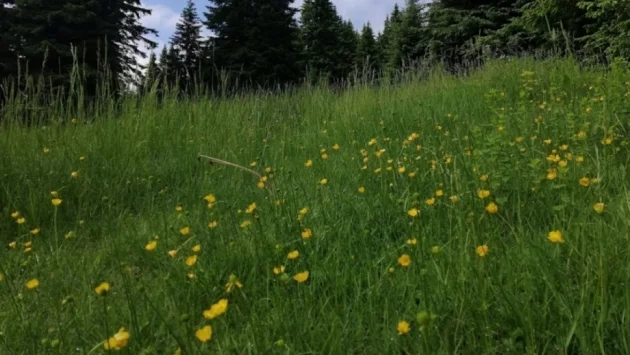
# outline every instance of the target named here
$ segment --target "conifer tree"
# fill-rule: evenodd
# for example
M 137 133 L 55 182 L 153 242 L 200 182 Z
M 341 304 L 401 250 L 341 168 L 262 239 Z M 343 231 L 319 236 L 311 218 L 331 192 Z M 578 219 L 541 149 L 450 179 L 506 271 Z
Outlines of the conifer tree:
M 17 70 L 16 66 L 17 60 L 17 47 L 18 43 L 17 38 L 12 34 L 11 26 L 14 21 L 14 9 L 9 6 L 14 4 L 13 0 L 0 0 L 0 86 L 2 83 L 3 79 L 10 75 L 15 75 Z M 0 95 L 2 95 L 1 90 Z
M 298 30 L 294 17 L 296 11 L 291 5 L 294 0 L 213 0 L 205 15 L 206 19 L 204 23 L 208 29 L 213 32 L 212 44 L 213 62 L 217 68 L 227 71 L 231 78 L 252 85 L 259 85 L 263 86 L 297 81 L 299 78 L 297 38 Z
M 176 25 L 175 32 L 171 39 L 171 44 L 178 53 L 180 63 L 179 65 L 180 73 L 178 73 L 181 78 L 182 89 L 186 90 L 191 89 L 194 81 L 198 79 L 200 62 L 201 48 L 201 39 L 200 32 L 201 24 L 194 4 L 192 0 L 188 0 L 186 6 L 183 10 L 179 21 Z
M 301 22 L 302 26 L 301 41 L 304 47 L 303 51 L 309 74 L 315 77 L 326 76 L 335 81 L 345 78 L 353 68 L 353 61 L 348 58 L 353 58 L 356 47 L 356 34 L 353 29 L 351 23 L 343 21 L 337 13 L 336 9 L 330 0 L 305 0 L 301 13 Z
M 69 85 L 71 73 L 86 83 L 88 91 L 92 91 L 102 79 L 109 76 L 111 88 L 117 90 L 127 83 L 133 82 L 141 73 L 136 57 L 147 57 L 139 45 L 144 44 L 150 47 L 156 45 L 146 37 L 156 32 L 141 25 L 139 17 L 151 12 L 141 7 L 139 0 L 123 0 L 115 1 L 103 0 L 81 1 L 19 0 L 15 4 L 15 24 L 11 30 L 20 40 L 20 55 L 24 60 L 29 73 L 33 75 L 44 75 L 55 85 Z M 78 67 L 80 71 L 72 71 Z
M 357 63 L 358 69 L 362 71 L 365 70 L 372 72 L 376 70 L 380 67 L 380 61 L 378 48 L 372 27 L 369 22 L 363 26 L 357 48 Z

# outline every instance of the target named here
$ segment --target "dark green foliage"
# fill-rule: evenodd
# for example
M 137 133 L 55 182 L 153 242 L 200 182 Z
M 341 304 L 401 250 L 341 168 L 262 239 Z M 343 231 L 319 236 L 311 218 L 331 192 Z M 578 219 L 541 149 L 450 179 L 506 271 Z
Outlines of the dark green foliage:
M 175 74 L 180 78 L 180 88 L 185 91 L 191 90 L 194 86 L 194 81 L 199 75 L 201 50 L 201 39 L 200 32 L 201 24 L 194 4 L 192 0 L 188 0 L 180 19 L 176 26 L 176 30 L 171 39 L 171 45 L 174 52 L 173 55 L 177 55 L 179 63 L 177 63 Z
M 618 59 L 630 60 L 630 1 L 604 0 L 583 0 L 578 3 L 578 7 L 586 12 L 586 17 L 592 21 L 588 26 L 588 34 L 579 39 L 583 42 L 583 49 L 582 53 L 590 60 L 599 61 L 606 60 L 610 61 Z
M 241 0 L 214 0 L 205 14 L 206 19 L 205 24 L 207 28 L 213 32 L 212 45 L 212 66 L 222 69 L 232 81 L 251 85 L 264 86 L 299 81 L 298 53 L 297 42 L 298 29 L 294 17 L 296 10 L 290 6 L 294 0 L 259 0 L 255 1 Z
M 380 55 L 378 45 L 374 36 L 373 29 L 368 22 L 363 28 L 360 35 L 357 47 L 357 66 L 360 71 L 366 71 L 371 73 L 379 69 L 380 65 Z
M 61 85 L 67 87 L 73 80 L 80 79 L 87 87 L 89 93 L 96 89 L 97 84 L 107 77 L 111 88 L 115 90 L 126 83 L 134 83 L 140 72 L 135 58 L 146 56 L 139 45 L 144 44 L 150 47 L 155 44 L 145 37 L 155 31 L 146 28 L 140 24 L 139 17 L 150 12 L 140 6 L 140 0 L 71 0 L 67 1 L 55 0 L 18 0 L 15 4 L 14 12 L 15 16 L 11 31 L 19 40 L 19 55 L 24 59 L 23 68 L 29 75 L 42 76 L 55 86 Z
M 509 0 L 481 0 L 477 1 L 463 0 L 441 0 L 432 4 L 428 13 L 429 19 L 429 32 L 430 40 L 428 51 L 434 60 L 444 61 L 450 63 L 455 63 L 474 59 L 481 56 L 475 44 L 475 39 L 479 36 L 489 36 L 506 25 L 518 14 L 518 7 L 519 1 Z
M 3 79 L 10 74 L 16 72 L 17 54 L 17 47 L 18 43 L 17 39 L 12 32 L 11 27 L 14 22 L 14 9 L 7 7 L 14 4 L 13 0 L 0 0 L 0 84 Z
M 301 42 L 304 47 L 304 55 L 309 75 L 315 78 L 326 76 L 335 81 L 341 80 L 347 77 L 354 68 L 354 57 L 356 56 L 357 36 L 350 22 L 344 22 L 338 14 L 335 7 L 330 0 L 305 0 L 302 8 L 301 17 L 302 30 L 301 35 Z

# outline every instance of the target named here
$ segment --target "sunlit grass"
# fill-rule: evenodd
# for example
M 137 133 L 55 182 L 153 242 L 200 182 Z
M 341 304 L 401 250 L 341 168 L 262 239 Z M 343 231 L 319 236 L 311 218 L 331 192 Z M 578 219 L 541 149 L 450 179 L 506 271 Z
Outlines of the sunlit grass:
M 0 130 L 0 354 L 79 354 L 121 350 L 130 354 L 218 353 L 453 354 L 629 353 L 630 265 L 630 147 L 630 72 L 617 68 L 611 71 L 582 70 L 569 60 L 539 61 L 490 62 L 486 68 L 463 79 L 434 73 L 427 81 L 375 88 L 359 87 L 340 94 L 312 87 L 283 96 L 251 96 L 222 100 L 129 99 L 89 117 L 85 108 L 29 105 L 46 124 L 26 126 L 13 121 L 25 106 L 11 109 Z M 199 153 L 253 170 L 258 176 L 237 167 L 198 159 Z

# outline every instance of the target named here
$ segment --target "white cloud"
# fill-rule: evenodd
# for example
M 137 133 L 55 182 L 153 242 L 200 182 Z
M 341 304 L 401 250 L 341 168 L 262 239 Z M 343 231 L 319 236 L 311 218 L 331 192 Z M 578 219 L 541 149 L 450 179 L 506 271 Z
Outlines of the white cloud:
M 142 17 L 141 20 L 142 24 L 147 27 L 156 29 L 161 32 L 160 30 L 165 30 L 169 32 L 172 32 L 179 19 L 180 15 L 178 12 L 165 5 L 161 4 L 143 4 L 144 7 L 152 11 L 151 15 Z

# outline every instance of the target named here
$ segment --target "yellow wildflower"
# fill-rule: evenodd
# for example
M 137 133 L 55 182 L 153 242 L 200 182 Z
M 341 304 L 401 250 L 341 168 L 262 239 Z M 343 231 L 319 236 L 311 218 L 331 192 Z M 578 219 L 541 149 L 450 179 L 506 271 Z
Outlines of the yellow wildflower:
M 180 232 L 181 235 L 186 236 L 190 233 L 190 227 L 186 226 L 186 227 L 181 228 L 179 232 Z
M 185 262 L 187 266 L 191 267 L 195 265 L 197 263 L 198 257 L 197 255 L 192 255 L 188 257 L 187 257 Z
M 324 179 L 321 179 L 319 183 L 322 185 L 326 185 L 328 182 L 328 180 L 326 178 L 322 178 Z
M 491 191 L 487 190 L 480 189 L 477 191 L 477 195 L 480 199 L 484 199 L 489 197 L 491 193 L 489 192 Z
M 293 279 L 299 283 L 302 283 L 308 280 L 309 276 L 309 272 L 308 271 L 304 271 L 293 276 Z
M 594 211 L 599 214 L 603 214 L 605 209 L 605 204 L 600 202 L 601 203 L 595 203 L 593 207 Z
M 306 161 L 304 165 L 306 166 L 304 167 L 311 167 L 313 164 L 312 159 L 311 161 L 310 159 Z
M 36 289 L 39 285 L 40 284 L 38 280 L 39 279 L 32 279 L 27 281 L 26 286 L 27 288 L 33 290 L 31 289 Z
M 398 259 L 399 266 L 400 265 L 404 267 L 408 267 L 411 263 L 411 259 L 410 256 L 406 254 L 402 254 Z
M 420 212 L 417 208 L 411 208 L 413 209 L 409 209 L 407 213 L 408 213 L 409 216 L 414 218 L 419 216 Z
M 257 206 L 255 202 L 251 204 L 250 204 L 246 210 L 245 212 L 248 214 L 253 214 L 253 213 L 257 208 Z
M 476 254 L 480 257 L 484 257 L 488 254 L 489 250 L 488 246 L 484 244 L 485 245 L 481 245 L 476 248 Z
M 310 228 L 303 229 L 305 230 L 301 232 L 301 237 L 306 240 L 311 238 L 313 234 L 311 229 Z
M 201 248 L 201 246 L 202 245 L 198 244 L 194 246 L 193 246 L 191 250 L 196 253 L 200 252 Z
M 204 311 L 202 316 L 206 319 L 213 319 L 223 314 L 227 311 L 228 305 L 228 299 L 221 299 L 216 303 L 212 305 L 209 309 Z
M 150 251 L 152 251 L 156 249 L 157 245 L 157 242 L 158 241 L 154 240 L 150 242 L 145 246 L 145 250 Z
M 284 273 L 285 269 L 285 266 L 283 265 L 281 265 L 273 268 L 273 273 L 276 275 L 280 275 L 278 274 Z
M 125 330 L 125 328 L 120 328 L 117 333 L 108 339 L 104 344 L 104 348 L 107 350 L 120 350 L 123 348 L 127 347 L 129 338 L 130 338 L 130 333 Z
M 32 235 L 36 235 L 39 234 L 40 230 L 39 228 L 35 228 L 30 231 L 30 232 Z
M 439 189 L 435 192 L 435 196 L 438 197 L 442 197 L 444 194 L 443 190 Z
M 26 220 L 24 217 L 20 217 L 16 219 L 16 223 L 19 224 L 23 224 L 27 221 Z
M 493 202 L 491 202 L 486 206 L 485 210 L 490 214 L 495 214 L 497 213 L 499 209 L 497 205 Z
M 362 186 L 358 188 L 358 192 L 362 194 L 365 193 L 365 188 Z
M 19 218 L 20 214 L 19 211 L 13 211 L 15 212 L 11 213 L 11 217 L 15 219 Z
M 410 325 L 407 321 L 401 320 L 403 321 L 399 321 L 396 328 L 397 330 L 398 335 L 405 335 L 409 333 L 410 329 Z
M 104 282 L 95 288 L 95 290 L 96 294 L 100 296 L 106 295 L 109 292 L 110 288 L 110 284 L 106 282 Z
M 555 243 L 564 243 L 563 235 L 561 231 L 557 230 L 556 231 L 552 231 L 548 233 L 548 237 L 547 238 L 550 242 Z
M 78 178 L 79 174 L 78 171 L 74 171 L 71 173 L 71 177 L 74 178 Z
M 216 228 L 218 225 L 218 221 L 215 220 L 215 221 L 210 222 L 208 225 L 209 228 L 212 229 Z
M 290 260 L 294 260 L 298 258 L 300 253 L 296 250 L 295 250 L 288 253 L 287 258 Z
M 58 198 L 53 198 L 51 201 L 51 202 L 53 205 L 54 206 L 59 206 L 62 202 L 62 200 Z
M 340 148 L 339 144 L 334 144 L 332 147 L 333 150 L 338 151 Z
M 450 201 L 454 204 L 458 202 L 459 200 L 458 196 L 454 195 L 449 197 Z
M 212 207 L 215 205 L 216 201 L 216 197 L 212 194 L 207 194 L 203 199 L 207 202 L 208 206 L 208 207 Z
M 584 177 L 579 180 L 579 184 L 583 187 L 587 187 L 590 186 L 591 182 L 591 179 L 587 178 L 589 177 Z
M 198 329 L 195 333 L 196 338 L 200 341 L 200 342 L 205 343 L 211 340 L 212 336 L 212 326 L 208 325 Z
M 431 206 L 435 205 L 436 201 L 437 200 L 433 197 L 428 199 L 424 202 L 429 206 Z
M 410 238 L 412 239 L 408 239 L 407 242 L 408 245 L 416 245 L 417 243 L 417 239 L 415 238 Z

